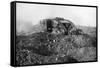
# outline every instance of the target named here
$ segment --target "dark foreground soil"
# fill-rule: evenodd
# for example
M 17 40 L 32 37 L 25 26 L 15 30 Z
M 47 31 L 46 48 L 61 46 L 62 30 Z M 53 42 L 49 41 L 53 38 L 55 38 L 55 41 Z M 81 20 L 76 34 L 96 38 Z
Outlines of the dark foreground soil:
M 97 56 L 96 55 L 96 37 L 91 36 L 87 35 L 65 35 L 57 34 L 57 35 L 46 32 L 37 32 L 39 33 L 35 33 L 30 35 L 25 36 L 23 35 L 16 36 L 17 40 L 16 38 L 16 57 L 17 65 L 29 65 L 44 64 L 61 63 L 68 63 L 88 61 L 95 61 Z

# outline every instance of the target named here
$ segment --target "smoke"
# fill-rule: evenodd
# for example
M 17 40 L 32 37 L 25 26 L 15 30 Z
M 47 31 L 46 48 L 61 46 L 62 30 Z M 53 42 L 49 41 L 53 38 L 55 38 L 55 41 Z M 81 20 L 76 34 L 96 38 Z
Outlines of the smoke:
M 17 33 L 21 33 L 23 32 L 26 33 L 31 31 L 29 30 L 31 30 L 33 26 L 31 22 L 19 21 L 17 21 L 16 30 L 17 28 Z

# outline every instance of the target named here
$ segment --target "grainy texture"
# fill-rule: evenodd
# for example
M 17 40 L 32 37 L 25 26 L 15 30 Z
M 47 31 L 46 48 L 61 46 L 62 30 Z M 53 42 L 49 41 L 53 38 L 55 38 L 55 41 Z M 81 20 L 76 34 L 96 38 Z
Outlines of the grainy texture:
M 70 21 L 63 18 L 55 17 L 57 18 L 49 19 L 45 19 L 42 21 L 40 21 L 42 26 L 43 27 L 44 27 L 42 31 L 40 32 L 33 33 L 28 35 L 20 34 L 22 35 L 17 35 L 16 38 L 17 38 L 16 41 L 16 57 L 17 65 L 29 65 L 42 64 L 59 63 L 70 63 L 74 62 L 91 61 L 95 61 L 96 59 L 96 45 L 97 47 L 96 40 L 96 32 L 95 34 L 96 29 L 94 28 L 93 28 L 89 29 L 92 31 L 92 29 L 93 29 L 93 32 L 87 33 L 87 30 L 85 33 L 84 29 L 77 28 L 77 26 L 76 26 Z M 48 20 L 49 22 L 49 26 L 47 26 Z

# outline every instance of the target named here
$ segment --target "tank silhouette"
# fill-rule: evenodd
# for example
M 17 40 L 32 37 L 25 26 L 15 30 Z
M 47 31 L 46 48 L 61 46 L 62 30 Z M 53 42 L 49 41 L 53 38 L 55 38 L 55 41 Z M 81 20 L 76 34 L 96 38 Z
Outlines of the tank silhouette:
M 59 17 L 55 17 L 55 18 L 44 19 L 40 21 L 40 23 L 42 26 L 43 30 L 50 33 L 59 34 L 70 35 L 74 34 L 79 35 L 77 34 L 81 34 L 84 32 L 80 29 L 77 29 L 75 25 L 73 24 L 75 23 L 73 23 L 69 20 Z

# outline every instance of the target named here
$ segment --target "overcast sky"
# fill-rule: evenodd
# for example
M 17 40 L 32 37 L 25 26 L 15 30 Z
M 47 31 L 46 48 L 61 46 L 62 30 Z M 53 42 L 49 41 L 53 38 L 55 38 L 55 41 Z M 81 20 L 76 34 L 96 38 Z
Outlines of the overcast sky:
M 39 24 L 37 23 L 40 21 L 38 20 L 47 18 L 52 17 L 62 17 L 66 19 L 68 19 L 74 23 L 74 24 L 84 26 L 96 26 L 96 8 L 90 7 L 83 7 L 69 6 L 65 6 L 51 5 L 47 5 L 35 4 L 21 3 L 17 3 L 17 13 L 16 11 L 17 15 L 17 28 L 20 28 L 21 30 L 22 25 L 25 29 L 26 27 L 26 26 L 22 24 L 31 25 Z

